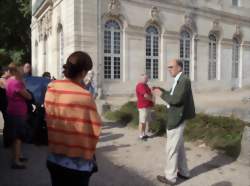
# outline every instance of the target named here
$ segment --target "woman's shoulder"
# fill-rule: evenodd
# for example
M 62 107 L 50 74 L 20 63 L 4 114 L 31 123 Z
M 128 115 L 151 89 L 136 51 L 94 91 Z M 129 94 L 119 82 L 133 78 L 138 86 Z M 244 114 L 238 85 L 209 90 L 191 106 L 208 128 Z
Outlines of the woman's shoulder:
M 18 85 L 24 85 L 23 81 L 20 80 L 13 77 L 10 77 L 12 78 L 8 78 L 6 81 L 6 84 L 13 85 L 13 86 Z

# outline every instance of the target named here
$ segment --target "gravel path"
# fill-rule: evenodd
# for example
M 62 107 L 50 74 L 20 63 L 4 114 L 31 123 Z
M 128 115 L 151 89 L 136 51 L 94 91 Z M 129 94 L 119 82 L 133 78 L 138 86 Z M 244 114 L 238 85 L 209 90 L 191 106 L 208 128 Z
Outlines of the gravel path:
M 162 186 L 156 179 L 156 175 L 163 174 L 165 163 L 165 149 L 166 137 L 159 137 L 151 138 L 144 142 L 137 140 L 137 131 L 133 129 L 106 122 L 103 128 L 102 133 L 98 147 L 97 154 L 96 152 L 99 168 L 99 172 L 91 178 L 90 186 Z M 189 166 L 191 170 L 192 178 L 184 182 L 179 181 L 178 185 L 183 186 L 250 186 L 250 167 L 242 165 L 228 157 L 217 153 L 206 147 L 199 147 L 195 144 L 187 143 L 186 145 L 188 161 Z M 0 186 L 49 186 L 50 182 L 49 175 L 45 166 L 46 157 L 47 151 L 46 147 L 36 147 L 32 145 L 24 145 L 24 153 L 29 159 L 27 170 L 10 170 L 10 152 L 0 146 Z M 2 124 L 0 120 L 0 129 Z

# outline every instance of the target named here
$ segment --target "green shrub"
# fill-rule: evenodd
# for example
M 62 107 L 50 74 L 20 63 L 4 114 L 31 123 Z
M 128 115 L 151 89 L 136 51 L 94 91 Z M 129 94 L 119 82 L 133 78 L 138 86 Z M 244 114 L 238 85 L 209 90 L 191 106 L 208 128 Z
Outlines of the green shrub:
M 153 110 L 152 115 L 152 122 L 150 124 L 150 129 L 152 132 L 157 134 L 158 135 L 162 135 L 164 134 L 166 130 L 167 116 L 167 110 L 165 106 L 163 105 L 155 105 L 152 110 Z
M 137 107 L 136 102 L 134 102 L 130 101 L 130 102 L 125 103 L 120 109 L 121 112 L 125 114 L 121 117 L 121 118 L 124 124 L 125 124 L 125 123 L 130 125 L 134 127 L 137 127 L 138 125 L 139 120 L 138 115 L 139 114 L 138 111 Z
M 211 116 L 203 114 L 198 114 L 194 119 L 188 121 L 187 125 L 185 129 L 185 138 L 190 141 L 194 141 L 201 140 L 205 143 L 212 148 L 217 149 L 223 150 L 229 155 L 235 157 L 239 154 L 240 150 L 240 146 L 242 134 L 245 125 L 249 124 L 233 117 Z M 124 104 L 120 109 L 113 112 L 107 112 L 105 116 L 108 119 L 119 122 L 124 124 L 128 124 L 134 127 L 138 127 L 138 111 L 136 106 L 136 102 L 129 102 Z M 155 105 L 153 109 L 153 119 L 150 124 L 150 128 L 152 132 L 156 133 L 157 135 L 161 135 L 165 133 L 167 120 L 167 108 L 163 105 Z
M 110 120 L 119 122 L 123 124 L 128 124 L 128 123 L 132 125 L 132 126 L 136 126 L 138 122 L 138 111 L 136 107 L 136 103 L 134 102 L 129 102 L 125 104 L 118 110 L 114 111 L 109 111 L 105 113 L 104 117 Z
M 190 141 L 201 140 L 209 146 L 215 149 L 223 150 L 229 155 L 235 157 L 239 154 L 241 138 L 244 127 L 246 123 L 238 119 L 231 117 L 214 116 L 210 116 L 203 114 L 199 114 L 192 120 L 188 121 L 185 131 L 185 138 Z
M 121 121 L 121 115 L 123 115 L 123 113 L 121 111 L 117 110 L 115 111 L 107 111 L 104 115 L 105 119 L 106 117 L 107 119 L 112 121 L 119 122 Z

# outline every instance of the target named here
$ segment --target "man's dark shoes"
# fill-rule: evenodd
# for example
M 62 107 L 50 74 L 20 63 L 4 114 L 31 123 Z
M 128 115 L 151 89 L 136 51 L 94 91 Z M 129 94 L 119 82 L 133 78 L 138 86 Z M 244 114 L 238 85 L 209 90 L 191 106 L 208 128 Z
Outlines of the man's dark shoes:
M 148 136 L 147 138 L 144 134 L 144 136 L 139 136 L 139 139 L 142 141 L 147 141 Z
M 20 162 L 28 162 L 28 158 L 24 157 L 21 157 L 19 158 Z
M 150 137 L 146 134 L 142 137 L 145 139 L 149 138 Z
M 170 181 L 163 176 L 158 175 L 157 178 L 158 181 L 162 183 L 164 183 L 171 186 L 175 185 L 175 183 Z
M 190 177 L 185 176 L 181 174 L 178 172 L 177 171 L 177 176 L 182 179 L 185 180 L 189 179 Z
M 26 169 L 26 166 L 22 164 L 13 163 L 11 167 L 13 169 Z

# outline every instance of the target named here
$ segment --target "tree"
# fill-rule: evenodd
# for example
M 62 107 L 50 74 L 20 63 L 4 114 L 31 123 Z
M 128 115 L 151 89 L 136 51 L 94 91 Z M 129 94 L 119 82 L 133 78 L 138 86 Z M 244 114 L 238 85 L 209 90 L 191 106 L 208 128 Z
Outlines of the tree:
M 18 0 L 14 1 L 10 0 L 1 0 L 0 3 L 0 33 L 0 65 L 4 65 L 2 64 L 7 62 L 1 60 L 1 56 L 5 56 L 4 58 L 5 60 L 9 57 L 13 61 L 17 63 L 23 63 L 27 61 L 30 61 L 31 57 L 31 42 L 30 40 L 31 36 L 30 32 L 31 16 L 31 0 Z

